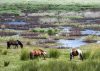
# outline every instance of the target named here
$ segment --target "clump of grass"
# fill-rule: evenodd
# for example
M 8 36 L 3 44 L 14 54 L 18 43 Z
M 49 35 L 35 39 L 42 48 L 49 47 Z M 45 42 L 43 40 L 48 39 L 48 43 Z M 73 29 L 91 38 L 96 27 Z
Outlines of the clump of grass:
M 95 42 L 95 38 L 98 38 L 94 35 L 88 35 L 90 36 L 86 36 L 83 40 L 86 42 Z
M 4 67 L 8 66 L 10 62 L 8 61 L 4 61 Z
M 100 59 L 100 48 L 95 48 L 95 49 L 91 51 L 91 53 L 90 58 L 93 59 Z
M 27 45 L 31 45 L 31 42 L 29 41 L 25 44 Z
M 88 59 L 90 57 L 91 51 L 87 51 L 83 53 L 83 57 L 84 59 Z
M 28 60 L 30 58 L 29 54 L 29 50 L 25 48 L 23 49 L 22 49 L 20 57 L 21 60 Z
M 5 55 L 7 55 L 7 51 L 8 53 L 7 49 L 3 49 L 5 50 L 2 50 L 2 54 Z
M 2 53 L 2 49 L 0 49 L 0 55 Z
M 50 58 L 58 58 L 60 55 L 61 54 L 59 50 L 55 49 L 50 49 L 48 55 Z

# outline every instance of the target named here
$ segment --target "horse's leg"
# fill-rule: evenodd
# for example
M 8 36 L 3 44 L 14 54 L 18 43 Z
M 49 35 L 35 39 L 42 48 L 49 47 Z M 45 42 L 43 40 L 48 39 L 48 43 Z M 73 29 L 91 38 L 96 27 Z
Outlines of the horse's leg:
M 73 56 L 70 52 L 70 60 L 74 59 L 73 58 Z
M 83 56 L 84 55 L 80 54 L 80 59 L 83 60 Z
M 15 48 L 16 50 L 16 46 L 15 44 Z
M 10 45 L 8 41 L 7 43 L 7 49 L 11 48 L 10 47 Z
M 10 47 L 10 45 L 7 45 L 7 49 L 11 48 Z
M 46 55 L 42 54 L 41 55 L 44 59 L 45 61 L 45 56 Z
M 16 45 L 16 48 L 18 48 L 18 45 Z
M 33 59 L 34 55 L 30 52 L 30 59 Z

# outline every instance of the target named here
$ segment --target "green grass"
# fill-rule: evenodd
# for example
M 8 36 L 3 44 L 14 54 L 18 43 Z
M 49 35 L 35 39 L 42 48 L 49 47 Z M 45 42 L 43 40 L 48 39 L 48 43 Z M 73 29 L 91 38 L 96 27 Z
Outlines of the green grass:
M 26 12 L 24 11 L 29 12 L 37 12 L 42 10 L 46 11 L 50 10 L 55 11 L 60 11 L 58 10 L 62 11 L 60 10 L 71 11 L 81 11 L 89 9 L 99 9 L 100 7 L 99 2 L 100 4 L 100 1 L 98 0 L 90 0 L 86 1 L 82 0 L 65 0 L 61 1 L 59 0 L 53 0 L 55 1 L 51 0 L 43 0 L 45 1 L 41 0 L 10 0 L 12 1 L 6 0 L 0 0 L 0 11 L 1 15 L 3 13 L 8 13 L 21 14 L 23 11 Z
M 26 2 L 39 3 L 46 4 L 44 3 L 51 4 L 68 4 L 66 3 L 71 4 L 75 3 L 84 4 L 99 4 L 100 2 L 99 0 L 85 0 L 87 1 L 81 0 L 62 0 L 64 1 L 56 0 L 9 0 L 11 1 L 7 0 L 0 0 L 0 3 L 21 3 Z
M 26 0 L 9 0 L 11 1 L 7 0 L 0 0 L 0 4 L 5 3 L 11 4 L 16 3 L 24 3 L 28 1 Z
M 27 57 L 27 52 L 32 50 L 35 49 L 42 48 L 40 47 L 28 45 L 26 45 L 25 44 L 24 49 L 19 48 L 17 49 L 12 49 L 14 48 L 8 49 L 6 49 L 6 46 L 4 46 L 0 45 L 0 71 L 99 71 L 100 69 L 100 44 L 98 44 L 92 43 L 94 44 L 90 44 L 83 46 L 80 48 L 83 52 L 84 56 L 84 60 L 82 61 L 77 58 L 79 57 L 75 57 L 71 62 L 69 58 L 70 49 L 56 49 L 56 51 L 53 48 L 52 51 L 54 51 L 50 53 L 55 56 L 53 57 L 55 57 L 56 52 L 57 54 L 58 55 L 60 51 L 60 56 L 56 58 L 54 58 L 50 57 L 52 58 L 46 57 L 46 60 L 43 60 L 43 58 L 41 58 L 30 60 L 26 58 L 26 60 L 22 60 L 20 59 L 21 55 L 22 54 L 23 54 L 22 56 L 26 55 L 24 56 Z M 6 55 L 2 54 L 3 49 L 4 51 L 7 50 L 7 54 Z M 51 49 L 48 48 L 44 49 L 45 51 L 49 52 L 49 50 Z M 26 41 L 25 39 L 22 40 Z M 49 53 L 46 54 L 49 55 Z M 6 41 L 5 39 L 4 41 Z M 52 54 L 53 52 L 54 54 Z M 24 53 L 21 53 L 22 52 Z

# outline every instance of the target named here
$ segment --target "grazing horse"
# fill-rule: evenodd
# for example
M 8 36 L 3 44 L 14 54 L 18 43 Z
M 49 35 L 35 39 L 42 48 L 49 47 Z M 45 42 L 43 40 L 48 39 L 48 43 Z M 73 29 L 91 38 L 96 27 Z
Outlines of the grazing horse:
M 35 57 L 39 56 L 43 56 L 45 60 L 45 55 L 47 54 L 46 51 L 41 50 L 43 49 L 39 49 L 37 50 L 32 50 L 30 53 L 30 59 L 34 59 L 32 58 L 34 57 L 37 56 Z
M 17 40 L 16 41 L 14 40 L 11 40 L 7 41 L 7 49 L 9 49 L 11 45 L 15 46 L 15 49 L 17 46 L 17 49 L 19 44 L 22 49 L 23 47 L 23 45 L 21 41 Z
M 80 49 L 72 48 L 70 54 L 70 59 L 71 61 L 74 57 L 75 56 L 79 56 L 79 57 L 82 61 L 83 59 L 82 51 Z

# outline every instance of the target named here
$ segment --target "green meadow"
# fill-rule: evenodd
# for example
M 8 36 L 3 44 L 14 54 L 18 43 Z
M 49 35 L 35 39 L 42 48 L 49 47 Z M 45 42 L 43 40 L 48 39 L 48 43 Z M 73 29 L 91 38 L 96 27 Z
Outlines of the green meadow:
M 64 1 L 56 0 L 52 1 L 54 0 L 42 0 L 44 1 L 40 0 L 9 0 L 11 1 L 7 0 L 0 0 L 0 11 L 1 15 L 3 13 L 8 13 L 21 14 L 23 12 L 28 12 L 26 11 L 31 12 L 37 12 L 43 10 L 41 11 L 45 11 L 52 10 L 52 12 L 56 10 L 57 11 L 61 10 L 70 11 L 81 11 L 91 9 L 95 10 L 93 9 L 99 9 L 100 7 L 99 2 L 100 4 L 100 1 L 98 0 L 85 0 L 87 1 L 81 0 L 62 0 Z
M 4 44 L 5 45 L 0 45 L 0 71 L 56 71 L 54 70 L 61 71 L 99 71 L 100 69 L 100 44 L 92 43 L 91 43 L 87 45 L 81 46 L 80 48 L 83 52 L 84 60 L 82 61 L 77 58 L 79 57 L 75 57 L 71 62 L 69 58 L 70 49 L 59 49 L 51 48 L 53 49 L 49 48 L 42 48 L 38 46 L 27 45 L 25 44 L 23 49 L 19 48 L 18 49 L 14 49 L 13 46 L 11 49 L 7 49 L 6 46 L 6 42 L 8 39 L 8 38 L 5 40 L 1 39 L 2 41 L 2 42 L 0 42 L 1 44 L 3 41 Z M 41 57 L 33 58 L 35 59 L 31 60 L 29 58 L 29 52 L 34 49 L 39 49 L 39 48 L 44 50 L 47 51 L 46 59 L 45 60 Z M 26 41 L 32 41 L 34 40 L 29 40 L 21 38 L 20 38 L 21 40 Z

